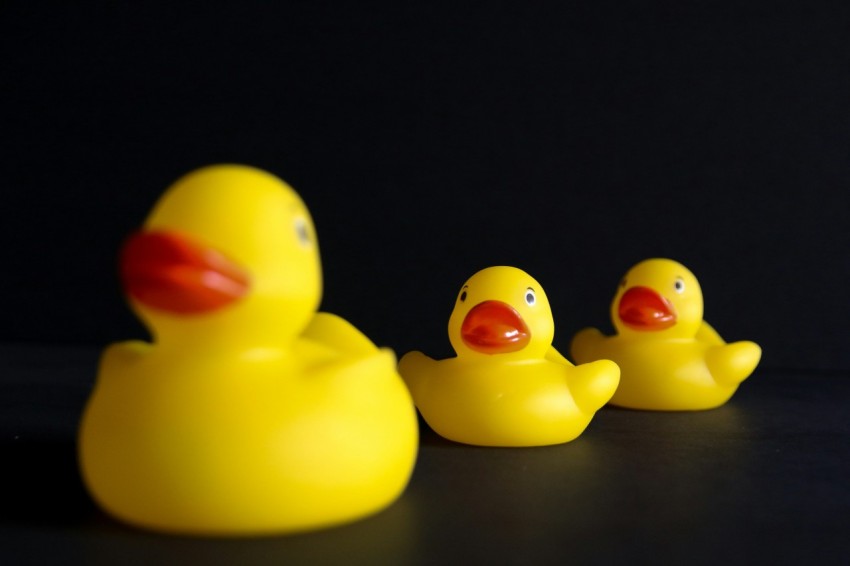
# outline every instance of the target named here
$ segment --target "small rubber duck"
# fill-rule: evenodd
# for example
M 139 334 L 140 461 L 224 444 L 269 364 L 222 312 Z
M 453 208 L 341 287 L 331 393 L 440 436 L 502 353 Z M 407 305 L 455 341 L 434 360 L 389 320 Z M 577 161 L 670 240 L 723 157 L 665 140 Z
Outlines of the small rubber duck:
M 448 324 L 449 339 L 456 353 L 456 358 L 434 360 L 420 352 L 408 352 L 400 361 L 399 369 L 425 421 L 440 435 L 454 441 L 473 445 L 514 447 L 558 444 L 573 440 L 583 432 L 596 412 L 610 399 L 618 384 L 620 368 L 606 359 L 575 367 L 553 347 L 554 325 L 550 304 L 541 285 L 524 271 L 507 265 L 485 268 L 472 276 L 461 288 Z
M 160 199 L 140 232 L 130 238 L 122 250 L 121 275 L 132 308 L 151 330 L 153 342 L 132 341 L 110 345 L 102 356 L 96 385 L 83 413 L 79 433 L 79 456 L 84 481 L 97 503 L 117 518 L 140 527 L 169 532 L 203 535 L 247 536 L 304 531 L 349 521 L 384 509 L 401 494 L 411 475 L 418 449 L 418 428 L 415 408 L 390 350 L 380 349 L 344 319 L 316 311 L 321 295 L 321 270 L 314 227 L 306 207 L 296 192 L 274 175 L 247 166 L 221 165 L 202 168 L 178 180 Z
M 658 410 L 701 410 L 717 407 L 728 401 L 741 383 L 753 372 L 761 357 L 761 348 L 753 342 L 743 341 L 726 344 L 716 331 L 703 319 L 703 295 L 696 277 L 684 266 L 672 260 L 655 258 L 643 261 L 631 268 L 622 280 L 611 305 L 610 313 L 617 334 L 608 338 L 595 328 L 584 329 L 575 336 L 571 345 L 571 355 L 578 361 L 587 362 L 602 358 L 614 360 L 622 370 L 621 383 L 610 402 L 614 405 L 635 409 Z

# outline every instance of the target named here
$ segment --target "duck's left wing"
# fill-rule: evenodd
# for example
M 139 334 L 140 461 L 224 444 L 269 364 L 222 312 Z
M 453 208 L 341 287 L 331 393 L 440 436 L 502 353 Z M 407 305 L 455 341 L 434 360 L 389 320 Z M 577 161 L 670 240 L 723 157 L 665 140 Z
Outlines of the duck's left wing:
M 347 355 L 358 357 L 372 355 L 376 353 L 378 349 L 367 337 L 351 324 L 339 316 L 330 313 L 317 312 L 301 336 L 322 344 L 332 349 Z

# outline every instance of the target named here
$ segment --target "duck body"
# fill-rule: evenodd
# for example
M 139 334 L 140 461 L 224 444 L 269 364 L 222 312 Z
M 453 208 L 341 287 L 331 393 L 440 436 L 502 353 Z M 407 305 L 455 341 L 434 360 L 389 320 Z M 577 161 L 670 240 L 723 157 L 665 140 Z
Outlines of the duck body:
M 576 439 L 586 428 L 597 410 L 606 400 L 592 400 L 582 409 L 575 399 L 584 395 L 580 388 L 588 387 L 588 380 L 601 381 L 602 397 L 610 396 L 616 386 L 617 368 L 612 362 L 598 362 L 583 370 L 543 359 L 506 362 L 498 360 L 471 362 L 457 358 L 434 360 L 417 351 L 403 356 L 399 369 L 410 387 L 418 408 L 431 428 L 445 438 L 462 443 L 485 446 L 537 446 L 563 443 Z M 572 382 L 576 391 L 570 390 Z
M 575 367 L 551 346 L 554 327 L 548 301 L 539 283 L 520 270 L 505 265 L 482 270 L 469 279 L 462 289 L 449 322 L 449 336 L 457 354 L 454 358 L 435 360 L 420 352 L 410 352 L 401 359 L 399 369 L 424 419 L 439 435 L 454 441 L 481 446 L 532 446 L 558 444 L 574 440 L 585 430 L 597 410 L 606 403 L 617 387 L 620 371 L 613 362 L 604 360 Z
M 655 259 L 642 262 L 630 270 L 617 293 L 611 306 L 611 316 L 618 334 L 606 337 L 599 330 L 591 328 L 580 331 L 571 342 L 571 354 L 580 363 L 602 358 L 614 360 L 622 370 L 620 385 L 609 403 L 626 408 L 652 410 L 699 410 L 715 408 L 726 403 L 755 368 L 760 360 L 761 350 L 754 342 L 744 341 L 727 344 L 709 324 L 702 320 L 702 294 L 695 277 L 682 265 L 667 259 Z
M 345 360 L 321 344 L 304 341 L 289 352 L 275 351 L 207 353 L 203 356 L 179 355 L 136 342 L 114 345 L 103 356 L 98 382 L 81 427 L 81 454 L 86 482 L 96 500 L 113 515 L 132 524 L 157 530 L 203 534 L 261 534 L 302 530 L 346 521 L 379 510 L 398 497 L 407 483 L 416 453 L 417 426 L 408 393 L 395 375 L 393 354 L 379 350 L 358 360 Z
M 95 387 L 82 415 L 79 432 L 79 458 L 84 482 L 95 500 L 110 514 L 133 525 L 160 531 L 201 535 L 251 536 L 302 531 L 343 523 L 379 511 L 399 497 L 411 475 L 419 444 L 415 409 L 389 350 L 380 349 L 348 322 L 332 314 L 314 312 L 321 292 L 318 256 L 307 210 L 289 187 L 265 172 L 242 166 L 219 166 L 203 169 L 178 182 L 160 202 L 140 235 L 129 240 L 122 258 L 122 275 L 134 309 L 152 331 L 153 342 L 130 341 L 109 346 L 102 356 Z

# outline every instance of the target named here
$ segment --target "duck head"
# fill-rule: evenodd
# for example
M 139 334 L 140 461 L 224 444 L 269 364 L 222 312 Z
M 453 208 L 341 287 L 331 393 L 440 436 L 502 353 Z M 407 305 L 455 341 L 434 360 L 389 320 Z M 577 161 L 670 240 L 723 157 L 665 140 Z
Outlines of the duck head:
M 520 269 L 506 266 L 494 266 L 477 272 L 460 289 L 448 326 L 450 341 L 458 357 L 488 356 L 499 355 L 518 357 L 543 357 L 551 345 L 554 333 L 554 325 L 550 305 L 543 289 L 536 280 Z
M 695 335 L 702 321 L 703 313 L 703 297 L 697 278 L 686 268 L 677 262 L 667 259 L 648 259 L 637 264 L 626 273 L 611 304 L 611 319 L 620 336 L 653 336 L 669 338 L 690 338 Z
M 308 210 L 295 191 L 275 176 L 251 167 L 235 165 L 218 165 L 200 169 L 185 176 L 170 187 L 157 203 L 140 231 L 128 239 L 122 251 L 120 263 L 122 283 L 134 310 L 147 325 L 158 343 L 217 342 L 221 345 L 249 344 L 260 347 L 292 339 L 301 332 L 318 306 L 321 296 L 321 270 L 314 228 Z

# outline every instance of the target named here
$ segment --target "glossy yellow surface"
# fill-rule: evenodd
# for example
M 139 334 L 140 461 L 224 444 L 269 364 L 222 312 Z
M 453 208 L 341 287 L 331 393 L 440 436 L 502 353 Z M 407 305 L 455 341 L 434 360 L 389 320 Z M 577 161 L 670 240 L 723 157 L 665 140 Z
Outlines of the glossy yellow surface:
M 617 387 L 619 370 L 614 363 L 606 360 L 574 366 L 552 347 L 554 324 L 548 299 L 539 283 L 523 271 L 512 267 L 501 266 L 484 269 L 472 276 L 461 289 L 448 325 L 449 337 L 457 357 L 443 360 L 434 360 L 419 352 L 408 353 L 401 360 L 399 369 L 423 417 L 436 432 L 446 438 L 468 444 L 492 446 L 530 446 L 562 443 L 575 439 L 583 432 L 598 409 L 606 403 Z M 503 352 L 485 353 L 470 347 L 463 337 L 464 322 L 469 320 L 471 311 L 482 304 L 495 301 L 513 308 L 527 327 L 529 338 L 523 347 L 505 345 Z
M 220 251 L 250 272 L 251 290 L 237 301 L 213 312 L 177 316 L 131 300 L 132 307 L 153 333 L 153 343 L 134 341 L 110 345 L 102 356 L 97 384 L 84 412 L 79 433 L 79 453 L 84 481 L 96 501 L 113 516 L 138 526 L 164 531 L 209 535 L 254 535 L 307 530 L 353 520 L 385 508 L 401 494 L 409 479 L 417 455 L 418 435 L 415 409 L 389 350 L 379 349 L 351 325 L 334 315 L 315 312 L 321 296 L 320 262 L 312 222 L 304 203 L 290 187 L 269 173 L 243 166 L 214 166 L 198 170 L 179 180 L 160 200 L 146 222 L 144 229 L 177 231 Z
M 717 407 L 729 400 L 741 382 L 751 374 L 760 360 L 761 348 L 749 340 L 726 344 L 713 328 L 703 320 L 703 297 L 697 278 L 683 265 L 668 259 L 650 259 L 637 264 L 625 275 L 611 305 L 611 315 L 617 334 L 610 337 L 604 336 L 599 330 L 591 328 L 580 331 L 572 341 L 571 354 L 579 363 L 600 359 L 612 359 L 619 365 L 622 372 L 620 385 L 610 402 L 615 405 L 637 409 L 660 410 L 697 410 Z M 647 289 L 653 291 L 665 302 L 672 316 L 670 322 L 657 325 L 657 329 L 639 329 L 626 323 L 621 314 L 621 300 L 631 289 Z

